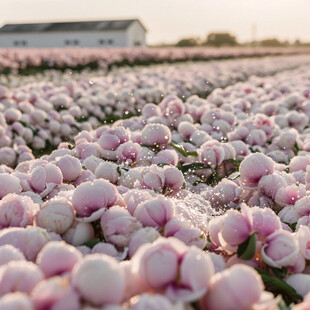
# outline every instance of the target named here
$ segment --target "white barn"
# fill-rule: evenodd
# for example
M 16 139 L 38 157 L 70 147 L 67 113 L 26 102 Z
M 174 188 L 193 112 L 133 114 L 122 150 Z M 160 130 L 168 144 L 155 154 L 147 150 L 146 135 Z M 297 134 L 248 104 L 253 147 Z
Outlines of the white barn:
M 7 24 L 0 28 L 0 47 L 10 48 L 15 47 L 26 47 L 47 48 L 73 46 L 86 47 L 133 47 L 137 46 L 146 47 L 146 29 L 142 23 L 137 19 L 131 19 L 129 20 L 110 20 L 94 21 L 72 22 L 39 23 L 25 24 Z

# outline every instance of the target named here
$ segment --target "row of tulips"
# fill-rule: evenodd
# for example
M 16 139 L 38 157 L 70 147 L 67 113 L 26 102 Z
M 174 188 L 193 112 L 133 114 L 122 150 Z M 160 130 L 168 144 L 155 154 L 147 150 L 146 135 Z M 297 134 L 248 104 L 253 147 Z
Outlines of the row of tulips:
M 152 102 L 159 103 L 164 96 L 171 94 L 176 95 L 186 101 L 185 106 L 193 111 L 189 113 L 195 120 L 199 115 L 194 110 L 204 110 L 204 103 L 190 96 L 194 94 L 206 94 L 216 87 L 229 85 L 239 80 L 243 80 L 252 74 L 267 75 L 279 71 L 296 67 L 309 61 L 309 56 L 301 56 L 297 57 L 282 57 L 270 59 L 243 60 L 199 65 L 181 65 L 177 67 L 165 66 L 147 69 L 137 69 L 133 72 L 126 70 L 118 70 L 110 76 L 92 78 L 90 73 L 85 76 L 55 73 L 50 75 L 46 75 L 46 81 L 41 77 L 36 77 L 43 81 L 32 79 L 30 84 L 12 88 L 0 87 L 0 162 L 12 167 L 21 162 L 33 158 L 30 149 L 40 150 L 45 149 L 49 152 L 63 141 L 72 141 L 72 136 L 82 130 L 92 130 L 104 122 L 114 121 L 115 119 L 132 115 L 139 115 L 147 103 Z M 23 83 L 31 80 L 21 79 Z M 212 96 L 219 100 L 220 96 Z M 194 106 L 200 104 L 200 109 Z M 37 150 L 35 156 L 41 153 Z M 238 69 L 238 73 L 233 73 Z
M 0 72 L 6 74 L 13 72 L 24 74 L 32 74 L 42 70 L 51 69 L 66 70 L 64 69 L 81 70 L 85 68 L 96 69 L 102 68 L 106 70 L 114 66 L 131 65 L 142 65 L 167 62 L 173 63 L 181 61 L 195 60 L 206 60 L 249 57 L 275 55 L 293 55 L 309 53 L 309 48 L 220 48 L 141 48 L 73 48 L 40 49 L 27 48 L 25 49 L 0 49 Z

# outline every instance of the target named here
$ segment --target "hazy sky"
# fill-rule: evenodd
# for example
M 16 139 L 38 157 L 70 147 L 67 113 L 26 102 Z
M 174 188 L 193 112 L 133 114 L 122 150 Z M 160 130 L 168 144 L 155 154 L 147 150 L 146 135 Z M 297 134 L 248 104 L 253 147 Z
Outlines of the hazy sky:
M 255 24 L 257 39 L 272 37 L 277 37 L 282 40 L 294 40 L 298 38 L 304 41 L 310 41 L 310 0 L 0 0 L 0 25 L 7 23 L 57 21 L 116 19 L 139 17 L 148 30 L 147 39 L 149 44 L 168 42 L 174 42 L 181 38 L 191 36 L 199 37 L 204 39 L 210 31 L 228 31 L 234 34 L 241 41 L 252 40 L 253 26 Z

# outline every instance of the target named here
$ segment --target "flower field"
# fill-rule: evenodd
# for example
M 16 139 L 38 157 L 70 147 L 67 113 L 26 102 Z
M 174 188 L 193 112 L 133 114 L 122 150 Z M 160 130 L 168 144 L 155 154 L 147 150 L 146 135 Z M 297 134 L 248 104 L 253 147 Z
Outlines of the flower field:
M 67 53 L 40 51 L 33 52 L 7 50 L 7 67 L 15 69 L 5 72 L 6 64 L 1 60 L 0 102 L 0 309 L 47 310 L 119 310 L 124 309 L 197 310 L 292 310 L 310 309 L 310 55 L 285 55 L 268 57 L 222 60 L 233 50 L 213 51 L 194 50 L 185 59 L 201 61 L 172 64 L 154 64 L 168 57 L 155 50 L 162 57 L 136 51 L 125 50 L 112 56 L 72 52 L 66 49 Z M 142 59 L 154 59 L 153 65 L 113 68 L 110 64 L 142 64 Z M 73 70 L 77 65 L 90 64 L 95 59 L 102 64 L 93 71 L 89 69 Z M 21 68 L 36 67 L 36 74 L 23 76 Z M 184 60 L 186 49 L 182 53 L 172 50 L 170 57 Z M 47 58 L 52 59 L 48 68 L 41 69 Z

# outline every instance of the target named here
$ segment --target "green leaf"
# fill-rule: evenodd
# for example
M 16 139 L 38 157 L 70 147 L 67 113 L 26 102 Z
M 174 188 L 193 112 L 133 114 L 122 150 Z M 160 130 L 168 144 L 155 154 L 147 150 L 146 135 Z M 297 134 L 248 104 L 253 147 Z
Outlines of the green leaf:
M 294 223 L 282 222 L 288 225 L 292 230 L 294 233 L 296 229 L 297 222 Z
M 189 152 L 184 149 L 184 147 L 173 142 L 171 142 L 167 144 L 171 146 L 174 148 L 179 152 L 185 157 L 192 156 L 197 157 L 198 155 L 199 154 L 195 151 L 191 151 Z
M 92 249 L 95 245 L 101 242 L 100 240 L 96 239 L 92 240 L 91 240 L 83 244 L 84 245 Z
M 270 269 L 275 276 L 281 279 L 283 279 L 287 274 L 287 269 L 285 267 L 281 268 L 270 267 Z
M 165 166 L 170 166 L 170 164 L 166 163 L 158 163 L 157 166 L 161 167 L 161 168 Z
M 267 290 L 274 292 L 283 296 L 289 297 L 289 298 L 294 300 L 299 301 L 303 300 L 303 297 L 296 292 L 296 290 L 284 281 L 283 280 L 271 275 L 266 271 L 257 268 L 254 269 L 260 274 L 265 286 Z
M 240 174 L 232 178 L 228 177 L 229 180 L 235 180 L 240 177 Z
M 238 246 L 238 250 L 237 251 L 238 258 L 245 260 L 248 260 L 254 257 L 256 249 L 256 232 L 253 233 L 253 234 L 249 236 L 249 238 Z
M 300 150 L 299 146 L 297 142 L 296 141 L 293 149 L 293 150 L 296 155 Z
M 227 159 L 226 161 L 231 163 L 237 167 L 238 169 L 240 165 L 240 162 L 234 159 Z
M 73 127 L 79 131 L 80 131 L 80 129 L 77 125 L 73 124 L 72 123 L 72 127 Z
M 182 166 L 177 166 L 177 168 L 183 172 L 183 173 L 188 171 L 190 170 L 194 170 L 207 169 L 211 167 L 207 165 L 207 166 L 202 163 L 190 163 L 192 164 L 180 165 Z
M 121 168 L 119 167 L 117 167 L 117 171 L 120 176 L 121 176 Z
M 191 305 L 194 310 L 200 310 L 200 306 L 198 301 L 194 301 L 196 302 L 192 302 Z

